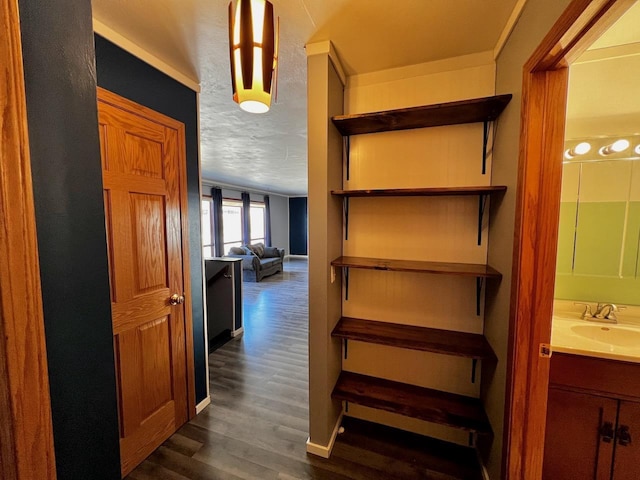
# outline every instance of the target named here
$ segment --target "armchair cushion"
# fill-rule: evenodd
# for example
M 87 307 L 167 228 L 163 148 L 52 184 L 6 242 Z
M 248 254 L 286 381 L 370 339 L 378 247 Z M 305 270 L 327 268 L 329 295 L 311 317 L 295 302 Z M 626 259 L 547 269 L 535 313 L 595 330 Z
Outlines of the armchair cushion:
M 264 253 L 263 257 L 266 258 L 275 258 L 280 257 L 280 253 L 278 248 L 276 247 L 265 247 L 264 249 Z
M 247 248 L 257 255 L 259 258 L 263 258 L 265 251 L 265 247 L 263 243 L 258 243 L 254 245 L 247 245 Z

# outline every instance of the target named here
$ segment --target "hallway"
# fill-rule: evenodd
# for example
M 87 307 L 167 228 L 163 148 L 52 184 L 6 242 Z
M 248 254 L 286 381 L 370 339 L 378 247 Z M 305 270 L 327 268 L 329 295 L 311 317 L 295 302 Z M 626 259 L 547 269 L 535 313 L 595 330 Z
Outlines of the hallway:
M 407 479 L 475 479 L 476 459 L 467 448 L 443 449 L 440 443 L 418 436 L 350 419 L 343 421 L 346 432 L 339 436 L 330 461 L 306 453 L 306 441 L 308 437 L 308 379 L 307 356 L 308 309 L 307 274 L 308 265 L 306 259 L 291 258 L 285 262 L 285 273 L 265 278 L 260 284 L 244 282 L 244 335 L 229 342 L 209 356 L 212 404 L 177 432 L 126 478 L 130 480 L 166 480 L 209 479 L 232 480 L 355 479 L 370 480 Z

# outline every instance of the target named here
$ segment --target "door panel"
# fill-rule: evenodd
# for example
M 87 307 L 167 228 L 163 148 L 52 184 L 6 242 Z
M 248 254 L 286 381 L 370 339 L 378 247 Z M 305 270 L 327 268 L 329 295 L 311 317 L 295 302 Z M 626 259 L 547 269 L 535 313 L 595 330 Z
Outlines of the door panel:
M 122 476 L 127 474 L 188 419 L 185 317 L 184 304 L 170 305 L 169 298 L 173 294 L 183 295 L 182 236 L 179 179 L 179 149 L 185 149 L 178 141 L 177 122 L 162 123 L 156 116 L 146 118 L 141 110 L 132 110 L 116 103 L 111 93 L 106 101 L 99 95 L 99 115 L 107 237 L 111 280 L 112 315 L 118 387 Z
M 617 411 L 617 400 L 563 390 L 551 387 L 549 391 L 544 455 L 543 480 L 570 480 L 577 479 L 610 480 L 615 438 L 607 441 L 600 435 L 602 427 L 607 423 L 611 425 L 611 434 L 615 430 Z
M 168 281 L 166 255 L 166 242 L 165 211 L 164 198 L 160 195 L 134 194 L 130 195 L 129 199 L 131 214 L 132 243 L 131 247 L 132 251 L 136 252 L 133 276 L 134 282 L 133 296 L 138 296 L 142 294 L 152 292 L 167 286 Z
M 620 401 L 620 407 L 618 425 L 618 434 L 617 443 L 615 449 L 613 480 L 636 480 L 640 478 L 640 403 Z M 626 428 L 626 432 L 620 431 Z M 625 437 L 628 432 L 628 438 Z

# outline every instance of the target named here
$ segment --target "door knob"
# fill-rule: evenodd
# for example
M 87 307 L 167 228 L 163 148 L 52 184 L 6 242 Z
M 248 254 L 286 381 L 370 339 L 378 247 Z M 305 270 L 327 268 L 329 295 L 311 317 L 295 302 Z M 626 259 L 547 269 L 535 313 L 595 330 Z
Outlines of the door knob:
M 170 305 L 176 305 L 183 304 L 185 300 L 185 299 L 184 295 L 180 295 L 176 293 L 169 298 L 169 301 Z

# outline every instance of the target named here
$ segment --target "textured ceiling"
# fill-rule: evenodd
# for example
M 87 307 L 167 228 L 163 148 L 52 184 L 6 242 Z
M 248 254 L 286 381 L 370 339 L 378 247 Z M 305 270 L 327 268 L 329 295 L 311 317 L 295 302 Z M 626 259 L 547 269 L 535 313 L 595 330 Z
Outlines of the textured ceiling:
M 277 101 L 265 115 L 254 115 L 241 111 L 231 98 L 228 46 L 227 17 L 228 0 L 93 0 L 94 17 L 101 22 L 202 85 L 200 105 L 202 177 L 207 180 L 290 195 L 307 193 L 306 94 L 306 58 L 303 47 L 306 43 L 325 40 L 332 40 L 348 74 L 363 73 L 493 49 L 517 0 L 405 0 L 393 2 L 386 0 L 273 0 L 276 15 L 280 17 L 280 65 Z

